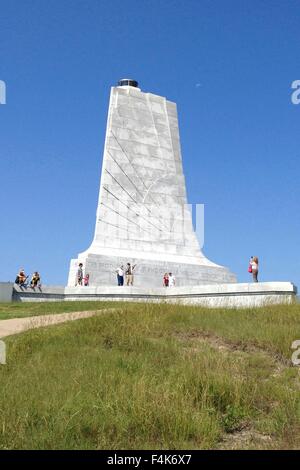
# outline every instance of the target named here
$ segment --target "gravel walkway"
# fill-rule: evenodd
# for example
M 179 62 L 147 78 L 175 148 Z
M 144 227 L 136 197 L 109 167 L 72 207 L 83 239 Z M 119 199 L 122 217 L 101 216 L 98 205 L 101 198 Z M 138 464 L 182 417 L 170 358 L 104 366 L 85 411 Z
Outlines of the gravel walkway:
M 79 319 L 91 317 L 97 314 L 101 313 L 116 310 L 113 308 L 111 309 L 105 309 L 94 311 L 73 312 L 69 313 L 57 314 L 19 318 L 0 320 L 0 339 L 5 337 L 23 332 L 31 329 L 49 326 Z

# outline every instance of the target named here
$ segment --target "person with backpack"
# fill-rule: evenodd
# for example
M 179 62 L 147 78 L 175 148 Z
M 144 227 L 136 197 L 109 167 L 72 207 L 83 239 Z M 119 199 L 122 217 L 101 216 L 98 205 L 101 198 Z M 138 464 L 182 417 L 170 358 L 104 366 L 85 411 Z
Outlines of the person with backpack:
M 258 257 L 256 256 L 253 257 L 252 266 L 252 272 L 253 282 L 258 282 Z
M 248 272 L 252 274 L 253 282 L 258 282 L 258 257 L 256 256 L 252 257 L 250 259 L 249 265 Z

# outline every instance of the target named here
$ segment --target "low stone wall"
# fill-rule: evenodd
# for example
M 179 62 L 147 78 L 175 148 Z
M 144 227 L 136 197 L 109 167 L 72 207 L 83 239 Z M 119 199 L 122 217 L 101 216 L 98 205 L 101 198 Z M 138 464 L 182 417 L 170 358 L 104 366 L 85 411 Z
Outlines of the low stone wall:
M 66 300 L 65 297 L 65 286 L 45 286 L 32 288 L 30 287 L 24 288 L 26 287 L 20 287 L 15 284 L 14 287 L 12 301 L 19 301 L 23 302 L 30 301 L 28 302 L 37 301 L 62 301 Z
M 0 302 L 11 302 L 12 300 L 13 292 L 13 288 L 14 284 L 10 282 L 0 282 Z
M 47 302 L 48 301 L 124 301 L 178 303 L 192 305 L 201 305 L 211 307 L 251 307 L 262 306 L 268 304 L 291 303 L 295 301 L 297 292 L 296 286 L 289 282 L 270 282 L 253 284 L 245 283 L 211 285 L 187 287 L 157 288 L 151 288 L 147 289 L 143 288 L 122 286 L 78 287 L 47 286 L 39 288 L 21 288 L 15 285 L 13 291 L 12 300 L 24 302 L 29 301 Z

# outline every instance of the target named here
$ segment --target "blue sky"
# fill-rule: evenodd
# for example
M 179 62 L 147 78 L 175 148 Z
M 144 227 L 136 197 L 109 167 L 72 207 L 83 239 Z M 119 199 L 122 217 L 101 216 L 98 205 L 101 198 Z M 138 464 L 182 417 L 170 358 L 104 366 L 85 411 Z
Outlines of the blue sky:
M 182 151 L 189 203 L 205 203 L 205 239 L 204 252 L 208 258 L 231 269 L 242 283 L 250 280 L 247 271 L 249 255 L 258 255 L 261 262 L 261 281 L 290 280 L 300 286 L 299 152 L 300 106 L 291 103 L 291 83 L 300 78 L 300 9 L 298 0 L 214 0 L 131 0 L 127 2 L 116 0 L 2 0 L 0 20 L 0 80 L 6 81 L 7 104 L 0 106 L 1 250 L 0 281 L 13 280 L 20 265 L 29 273 L 37 268 L 46 284 L 66 284 L 70 260 L 89 246 L 93 236 L 110 88 L 121 78 L 128 77 L 138 80 L 143 91 L 158 94 L 176 102 L 178 107 Z

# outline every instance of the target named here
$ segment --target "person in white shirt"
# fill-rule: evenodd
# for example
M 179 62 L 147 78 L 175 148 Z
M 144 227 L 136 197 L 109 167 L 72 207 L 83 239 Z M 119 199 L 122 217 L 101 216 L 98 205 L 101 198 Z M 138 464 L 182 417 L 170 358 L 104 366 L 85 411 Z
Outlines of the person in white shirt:
M 172 275 L 172 273 L 169 273 L 169 287 L 171 287 L 175 286 L 175 276 Z
M 258 257 L 254 256 L 250 261 L 251 267 L 252 265 L 252 270 L 253 282 L 258 282 Z
M 122 264 L 117 270 L 116 272 L 117 274 L 118 286 L 123 286 L 124 282 L 124 268 Z

